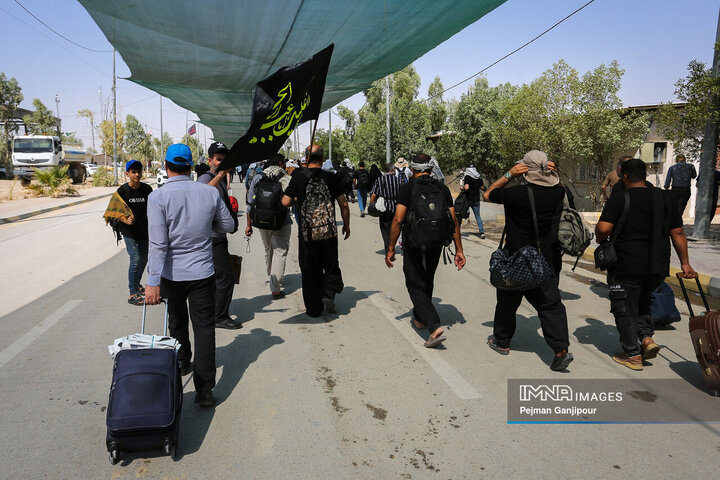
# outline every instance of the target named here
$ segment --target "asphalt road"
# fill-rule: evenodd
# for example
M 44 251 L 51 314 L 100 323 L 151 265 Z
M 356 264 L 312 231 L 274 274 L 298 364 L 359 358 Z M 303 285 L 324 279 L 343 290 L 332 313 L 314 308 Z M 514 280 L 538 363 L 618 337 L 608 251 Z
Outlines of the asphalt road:
M 126 304 L 127 256 L 100 219 L 106 199 L 0 227 L 0 245 L 4 254 L 0 323 L 0 479 L 68 478 L 159 479 L 242 478 L 438 478 L 707 478 L 716 475 L 720 457 L 720 426 L 712 424 L 634 425 L 507 425 L 508 379 L 635 379 L 640 386 L 655 378 L 683 379 L 685 400 L 674 407 L 685 412 L 720 407 L 720 401 L 705 393 L 685 326 L 657 333 L 656 340 L 666 348 L 643 372 L 631 372 L 608 359 L 617 347 L 617 336 L 600 276 L 584 271 L 562 273 L 561 288 L 568 312 L 574 362 L 567 373 L 550 372 L 551 352 L 542 339 L 536 314 L 525 302 L 518 311 L 518 330 L 509 357 L 501 356 L 484 346 L 491 327 L 496 292 L 488 283 L 487 263 L 496 241 L 466 236 L 467 268 L 459 273 L 450 266 L 439 266 L 434 295 L 449 337 L 443 350 L 422 349 L 423 338 L 410 327 L 410 302 L 404 287 L 401 257 L 392 271 L 384 266 L 376 219 L 360 217 L 352 204 L 351 239 L 340 242 L 341 266 L 346 287 L 337 300 L 339 314 L 313 319 L 303 314 L 295 241 L 289 257 L 285 287 L 289 296 L 272 302 L 265 278 L 262 245 L 257 235 L 252 238 L 248 254 L 242 235 L 231 236 L 231 251 L 244 257 L 242 281 L 236 289 L 231 310 L 245 325 L 240 331 L 217 331 L 218 405 L 213 410 L 196 407 L 191 376 L 186 377 L 178 456 L 175 462 L 158 452 L 124 454 L 119 465 L 110 465 L 105 447 L 105 416 L 112 363 L 106 347 L 113 339 L 139 330 L 141 309 Z M 161 330 L 161 307 L 149 309 L 151 329 Z

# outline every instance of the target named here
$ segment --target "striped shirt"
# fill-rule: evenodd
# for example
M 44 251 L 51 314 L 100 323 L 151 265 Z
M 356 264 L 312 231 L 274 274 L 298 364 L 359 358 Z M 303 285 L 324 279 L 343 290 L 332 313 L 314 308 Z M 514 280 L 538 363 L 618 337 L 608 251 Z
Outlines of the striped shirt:
M 398 187 L 408 181 L 406 174 L 396 169 L 392 172 L 384 175 L 376 181 L 370 193 L 371 195 L 374 194 L 384 199 L 387 212 L 395 213 L 398 190 Z

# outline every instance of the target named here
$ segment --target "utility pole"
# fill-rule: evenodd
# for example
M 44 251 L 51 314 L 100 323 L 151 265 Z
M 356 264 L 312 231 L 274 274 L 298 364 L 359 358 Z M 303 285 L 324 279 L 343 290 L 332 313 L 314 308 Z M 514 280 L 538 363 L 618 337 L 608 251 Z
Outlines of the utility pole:
M 328 110 L 329 126 L 329 152 L 328 157 L 331 161 L 332 163 L 332 118 L 331 109 Z
M 704 132 L 697 187 L 697 193 L 695 217 L 693 232 L 693 239 L 709 239 L 711 214 L 717 206 L 712 204 L 711 185 L 715 181 L 714 172 L 717 159 L 718 137 L 718 117 L 720 113 L 720 94 L 715 91 L 710 100 L 709 113 Z M 711 75 L 716 83 L 720 81 L 720 12 L 719 12 L 712 70 Z
M 160 96 L 160 137 L 161 135 L 160 150 L 159 154 L 161 165 L 164 161 L 164 136 L 163 123 L 162 96 Z
M 56 114 L 58 121 L 57 129 L 58 131 L 58 136 L 61 136 L 60 127 L 59 105 L 60 100 L 59 98 L 59 94 L 56 94 L 55 100 L 56 104 Z
M 386 162 L 387 164 L 391 163 L 390 138 L 390 93 L 389 76 L 385 78 L 386 96 Z
M 113 116 L 113 157 L 114 179 L 114 185 L 118 185 L 118 176 L 117 153 L 117 126 L 116 95 L 116 75 L 115 52 L 115 48 L 113 47 Z
M 186 118 L 185 131 L 187 136 L 189 137 L 188 132 L 188 111 L 186 108 Z M 189 140 L 188 141 L 189 143 Z

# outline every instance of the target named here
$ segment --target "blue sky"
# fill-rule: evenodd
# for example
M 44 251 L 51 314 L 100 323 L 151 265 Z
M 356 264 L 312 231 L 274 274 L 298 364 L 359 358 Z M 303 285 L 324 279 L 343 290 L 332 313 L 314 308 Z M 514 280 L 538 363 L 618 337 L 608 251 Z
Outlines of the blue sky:
M 598 0 L 529 46 L 488 70 L 486 75 L 491 85 L 508 82 L 515 84 L 529 83 L 561 58 L 581 73 L 616 59 L 625 70 L 620 95 L 625 105 L 651 104 L 673 100 L 674 82 L 685 74 L 688 62 L 695 58 L 710 65 L 718 18 L 718 2 L 714 0 Z M 33 98 L 39 98 L 55 112 L 55 95 L 60 97 L 59 109 L 64 131 L 75 131 L 88 147 L 92 144 L 88 124 L 75 116 L 78 109 L 89 108 L 100 117 L 100 91 L 105 98 L 112 90 L 112 54 L 83 50 L 58 37 L 35 20 L 12 0 L 2 0 L 0 4 L 0 28 L 6 41 L 0 52 L 0 71 L 20 82 L 25 98 L 21 106 L 31 108 Z M 414 62 L 422 81 L 421 97 L 426 96 L 428 86 L 437 74 L 447 87 L 477 72 L 538 34 L 584 4 L 586 0 L 510 0 Z M 56 30 L 79 44 L 100 50 L 113 48 L 81 5 L 73 0 L 20 0 L 26 8 Z M 158 137 L 160 128 L 158 95 L 127 80 L 118 79 L 118 111 L 120 115 L 133 114 Z M 185 111 L 165 99 L 162 125 L 177 141 L 185 129 Z M 363 103 L 365 98 L 360 93 L 342 103 L 356 111 Z M 117 77 L 130 77 L 130 71 L 118 55 L 117 60 Z M 445 98 L 460 97 L 472 81 L 446 92 Z M 301 141 L 309 141 L 309 126 L 300 126 Z M 321 116 L 318 128 L 328 128 L 326 113 Z M 212 133 L 201 126 L 200 135 L 210 137 Z

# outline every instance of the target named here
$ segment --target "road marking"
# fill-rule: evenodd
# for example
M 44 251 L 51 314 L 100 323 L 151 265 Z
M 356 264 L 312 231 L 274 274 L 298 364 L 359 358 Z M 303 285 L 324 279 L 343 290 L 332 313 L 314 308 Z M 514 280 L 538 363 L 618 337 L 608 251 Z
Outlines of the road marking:
M 82 300 L 70 300 L 29 331 L 24 334 L 0 353 L 0 368 L 1 368 L 23 350 L 55 324 L 82 302 Z
M 412 331 L 407 322 L 398 321 L 395 317 L 389 310 L 389 306 L 382 301 L 379 294 L 369 295 L 369 298 L 372 302 L 383 314 L 386 318 L 408 341 L 438 375 L 453 391 L 462 400 L 476 399 L 481 397 L 480 393 L 471 385 L 446 361 L 441 357 L 438 351 L 434 351 L 419 344 L 417 335 Z

